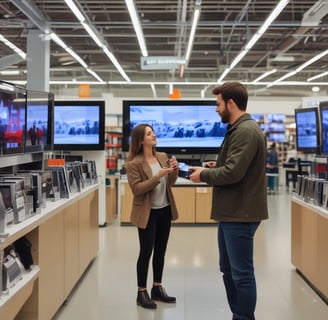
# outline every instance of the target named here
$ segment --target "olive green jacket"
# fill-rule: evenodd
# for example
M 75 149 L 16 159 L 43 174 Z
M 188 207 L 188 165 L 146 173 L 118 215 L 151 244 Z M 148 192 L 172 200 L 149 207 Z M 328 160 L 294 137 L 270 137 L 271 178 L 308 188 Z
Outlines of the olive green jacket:
M 131 216 L 131 223 L 140 228 L 146 228 L 149 219 L 152 200 L 152 192 L 157 185 L 159 181 L 156 177 L 153 177 L 152 171 L 150 166 L 146 160 L 143 154 L 139 154 L 132 160 L 127 163 L 127 176 L 129 184 L 133 194 L 133 200 Z M 174 170 L 173 172 L 169 173 L 166 177 L 167 194 L 171 209 L 172 220 L 176 220 L 178 217 L 178 212 L 171 188 L 172 185 L 176 182 L 178 175 L 178 170 Z M 158 152 L 157 151 L 156 156 L 161 166 L 164 167 L 168 157 L 166 153 Z
M 250 115 L 246 113 L 239 118 L 233 125 L 229 125 L 225 139 L 219 152 L 216 167 L 203 170 L 200 176 L 201 181 L 213 186 L 213 194 L 211 218 L 217 221 L 232 222 L 254 222 L 263 220 L 268 218 L 267 197 L 266 160 L 266 148 L 265 137 L 258 124 L 251 119 Z

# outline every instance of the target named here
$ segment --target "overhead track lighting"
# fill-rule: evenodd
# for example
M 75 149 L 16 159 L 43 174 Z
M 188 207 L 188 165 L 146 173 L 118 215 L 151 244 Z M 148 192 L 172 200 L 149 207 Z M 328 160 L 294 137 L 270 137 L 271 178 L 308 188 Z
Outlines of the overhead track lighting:
M 307 79 L 307 81 L 313 81 L 314 80 L 328 75 L 328 71 L 322 73 Z
M 21 58 L 25 60 L 27 55 L 20 49 L 6 38 L 2 35 L 0 33 L 0 41 L 2 42 L 8 47 L 18 54 Z
M 74 0 L 65 0 L 66 3 L 72 11 L 90 36 L 95 42 L 104 52 L 111 61 L 121 75 L 125 80 L 129 82 L 130 80 L 126 73 L 125 73 L 123 69 L 116 58 L 115 58 L 114 54 L 110 52 L 109 48 L 107 47 L 106 42 L 99 33 L 97 36 L 97 30 L 93 28 L 93 24 L 89 21 L 89 19 L 83 12 L 75 3 Z M 97 79 L 101 79 L 98 81 L 103 81 L 95 72 L 87 70 L 90 74 L 94 75 Z
M 265 32 L 267 29 L 276 18 L 281 12 L 283 10 L 290 0 L 281 0 L 277 5 L 270 15 L 263 24 L 253 36 L 243 49 L 233 61 L 230 66 L 226 69 L 218 80 L 217 82 L 220 83 L 225 77 L 242 59 L 255 44 Z
M 193 17 L 193 20 L 189 37 L 189 40 L 186 52 L 185 59 L 185 64 L 187 65 L 189 61 L 193 45 L 195 36 L 196 30 L 198 23 L 200 15 L 201 8 L 200 5 L 200 1 L 196 6 Z
M 298 73 L 305 68 L 311 64 L 317 61 L 328 54 L 328 49 L 324 51 L 315 56 L 306 62 L 304 63 L 295 70 L 292 71 L 280 78 L 269 84 L 267 87 L 271 87 L 284 80 Z
M 278 69 L 273 69 L 271 70 L 266 72 L 261 75 L 253 81 L 253 83 L 257 83 L 258 82 L 264 78 L 278 71 L 276 70 Z
M 125 0 L 131 19 L 136 33 L 142 56 L 146 57 L 148 56 L 148 52 L 146 46 L 145 40 L 141 26 L 140 22 L 135 5 L 133 0 Z

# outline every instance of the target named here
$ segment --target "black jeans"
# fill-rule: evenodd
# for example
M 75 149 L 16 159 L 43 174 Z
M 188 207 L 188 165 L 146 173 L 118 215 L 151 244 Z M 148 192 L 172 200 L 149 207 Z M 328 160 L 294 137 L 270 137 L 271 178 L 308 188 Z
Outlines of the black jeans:
M 153 269 L 153 281 L 161 283 L 164 265 L 165 255 L 166 250 L 171 227 L 171 213 L 170 206 L 159 209 L 151 209 L 150 216 L 146 229 L 137 228 L 138 230 L 140 249 L 139 256 L 137 262 L 137 279 L 138 287 L 142 288 L 146 288 L 150 257 L 153 253 L 152 265 Z

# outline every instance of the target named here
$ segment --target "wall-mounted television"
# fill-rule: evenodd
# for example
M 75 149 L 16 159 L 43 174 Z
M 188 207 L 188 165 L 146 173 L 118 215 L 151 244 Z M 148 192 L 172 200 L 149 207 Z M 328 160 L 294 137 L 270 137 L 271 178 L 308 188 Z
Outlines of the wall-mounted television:
M 274 122 L 279 123 L 284 123 L 285 119 L 285 114 L 277 113 L 271 113 L 267 114 L 267 122 L 270 123 Z
M 24 152 L 25 136 L 25 121 L 26 99 L 26 90 L 9 83 L 0 80 L 0 155 L 10 155 L 19 154 Z
M 89 100 L 71 100 L 60 101 L 55 100 L 53 111 L 53 150 L 73 151 L 76 150 L 80 151 L 93 150 L 104 150 L 105 132 L 105 102 L 101 100 L 97 100 L 93 101 Z
M 321 144 L 320 152 L 321 154 L 328 155 L 328 101 L 324 101 L 326 102 L 320 102 L 319 106 L 320 114 L 320 119 L 321 137 Z
M 271 142 L 279 142 L 281 143 L 286 141 L 286 138 L 285 133 L 274 132 L 270 132 L 269 134 L 268 132 L 268 140 Z
M 138 124 L 145 123 L 150 124 L 153 128 L 157 137 L 157 144 L 156 149 L 159 151 L 164 151 L 170 154 L 212 154 L 217 152 L 223 141 L 226 131 L 227 125 L 221 121 L 220 117 L 216 111 L 216 101 L 204 100 L 199 101 L 193 100 L 180 100 L 176 101 L 172 100 L 139 100 L 135 101 L 123 101 L 123 140 L 122 147 L 123 151 L 128 151 L 132 129 Z
M 318 108 L 314 107 L 309 108 L 303 108 L 295 109 L 296 138 L 296 147 L 297 151 L 300 151 L 306 153 L 318 153 L 319 149 L 319 113 Z
M 25 148 L 25 152 L 33 152 L 50 150 L 52 142 L 52 116 L 54 99 L 54 95 L 51 93 L 31 90 L 27 90 L 26 118 L 26 131 Z

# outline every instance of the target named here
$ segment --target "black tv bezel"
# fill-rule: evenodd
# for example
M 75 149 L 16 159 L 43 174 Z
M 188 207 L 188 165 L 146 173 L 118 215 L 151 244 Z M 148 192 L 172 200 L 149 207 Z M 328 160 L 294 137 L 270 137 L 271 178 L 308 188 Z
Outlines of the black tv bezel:
M 216 104 L 216 100 L 215 99 L 211 100 L 123 100 L 122 105 L 122 127 L 123 136 L 122 143 L 122 151 L 128 152 L 129 148 L 129 138 L 131 134 L 130 129 L 130 106 L 162 106 L 177 106 L 192 105 L 199 106 L 203 105 L 206 106 L 213 105 L 213 110 L 215 113 Z M 171 155 L 175 155 L 208 154 L 217 154 L 221 146 L 215 147 L 156 147 L 156 150 L 165 152 Z
M 51 92 L 46 92 L 35 90 L 27 90 L 26 105 L 26 109 L 25 142 L 25 153 L 31 153 L 43 151 L 48 151 L 52 150 L 52 143 L 53 139 L 52 136 L 53 132 L 52 123 L 53 116 L 54 94 Z M 27 124 L 29 96 L 30 94 L 35 95 L 39 95 L 39 96 L 43 95 L 47 99 L 48 111 L 47 137 L 47 143 L 42 145 L 26 145 L 27 141 L 28 129 Z
M 319 139 L 319 151 L 321 155 L 328 155 L 328 150 L 326 151 L 323 150 L 323 125 L 322 112 L 323 110 L 327 110 L 328 112 L 328 101 L 321 101 L 323 102 L 319 102 L 318 113 L 319 111 L 319 126 L 320 130 Z
M 52 126 L 52 149 L 55 151 L 98 151 L 105 150 L 105 100 L 57 100 L 55 99 L 53 108 L 53 112 L 52 119 L 53 117 Z M 55 136 L 54 130 L 55 130 L 54 118 L 54 114 L 56 106 L 61 107 L 70 106 L 74 107 L 85 106 L 95 106 L 99 107 L 99 144 L 87 144 L 89 143 L 81 144 L 55 144 L 54 140 Z
M 16 85 L 12 83 L 6 81 L 0 80 L 0 84 L 2 84 L 5 86 L 9 86 L 13 88 L 13 92 L 16 96 L 17 98 L 18 94 L 22 94 L 24 96 L 24 100 L 23 105 L 24 103 L 24 109 L 23 107 L 25 113 L 24 116 L 24 120 L 22 128 L 22 145 L 18 147 L 9 147 L 11 148 L 4 147 L 2 151 L 0 148 L 0 156 L 11 156 L 20 155 L 24 154 L 25 150 L 26 127 L 26 101 L 27 90 L 24 88 Z M 8 88 L 8 94 L 10 90 Z
M 317 107 L 309 107 L 305 108 L 298 108 L 294 109 L 295 120 L 296 130 L 295 128 L 296 140 L 296 150 L 302 152 L 306 154 L 314 154 L 312 153 L 318 154 L 320 149 L 320 136 L 319 115 L 319 111 Z M 316 128 L 317 129 L 316 136 L 316 147 L 303 147 L 299 145 L 299 137 L 297 127 L 297 114 L 300 113 L 305 113 L 307 112 L 314 112 L 315 114 Z

